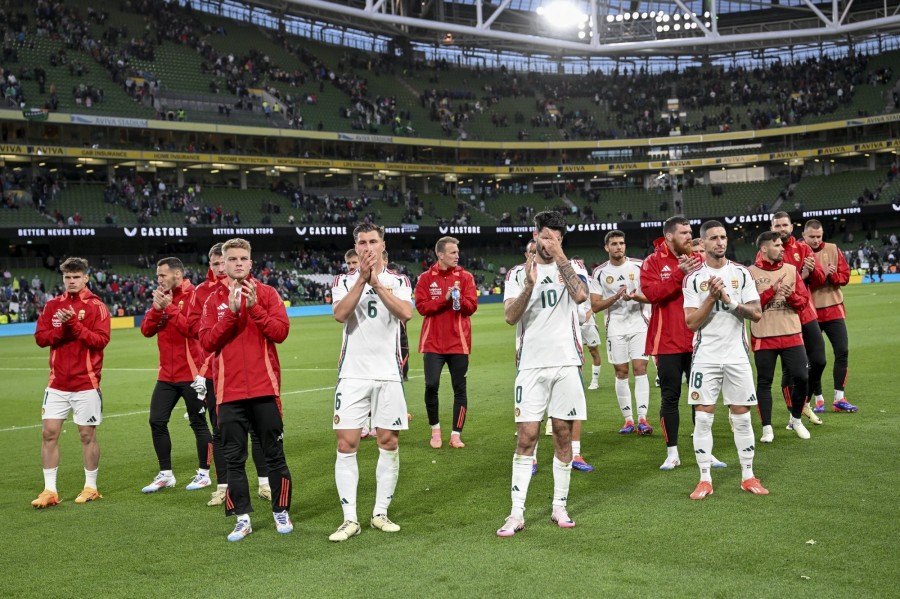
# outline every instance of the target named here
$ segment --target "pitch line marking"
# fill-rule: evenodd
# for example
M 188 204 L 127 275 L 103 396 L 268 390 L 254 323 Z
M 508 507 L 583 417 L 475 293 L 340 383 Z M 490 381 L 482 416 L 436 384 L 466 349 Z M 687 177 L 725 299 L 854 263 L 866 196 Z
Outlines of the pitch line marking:
M 330 390 L 334 390 L 334 386 L 328 386 L 330 387 L 325 387 L 299 390 L 282 393 L 282 396 Z M 41 428 L 43 424 L 32 425 L 16 426 L 0 429 L 0 433 Z M 141 410 L 132 412 L 108 415 L 103 418 L 107 419 L 130 416 L 148 414 L 150 410 Z M 423 377 L 408 377 L 411 379 Z M 0 369 L 1 370 L 13 370 L 11 369 Z

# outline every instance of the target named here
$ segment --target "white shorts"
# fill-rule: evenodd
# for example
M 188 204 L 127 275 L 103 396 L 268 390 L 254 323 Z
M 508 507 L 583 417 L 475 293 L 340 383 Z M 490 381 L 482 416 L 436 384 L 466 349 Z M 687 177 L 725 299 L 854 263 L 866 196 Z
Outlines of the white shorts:
M 634 360 L 649 360 L 649 356 L 645 355 L 646 335 L 647 333 L 645 329 L 644 331 L 627 335 L 608 336 L 607 341 L 608 359 L 611 364 L 627 364 Z
M 577 366 L 527 369 L 519 371 L 516 377 L 514 398 L 515 402 L 515 422 L 538 422 L 542 420 L 546 411 L 549 417 L 564 420 L 586 420 L 586 404 L 581 369 Z
M 340 379 L 336 385 L 333 424 L 333 429 L 360 429 L 365 426 L 371 413 L 373 427 L 391 430 L 408 430 L 408 412 L 403 387 L 401 381 L 380 381 L 364 379 Z
M 599 330 L 595 322 L 588 322 L 580 327 L 584 346 L 591 347 L 591 348 L 599 346 L 601 342 Z
M 42 419 L 52 419 L 65 420 L 71 410 L 73 414 L 73 420 L 77 426 L 96 426 L 102 422 L 102 395 L 98 389 L 91 389 L 83 391 L 71 392 L 62 391 L 47 387 L 45 391 L 42 408 Z
M 721 391 L 724 398 L 724 405 L 734 405 L 753 406 L 757 404 L 755 382 L 750 364 L 696 364 L 692 365 L 688 381 L 689 391 L 689 405 L 715 405 Z

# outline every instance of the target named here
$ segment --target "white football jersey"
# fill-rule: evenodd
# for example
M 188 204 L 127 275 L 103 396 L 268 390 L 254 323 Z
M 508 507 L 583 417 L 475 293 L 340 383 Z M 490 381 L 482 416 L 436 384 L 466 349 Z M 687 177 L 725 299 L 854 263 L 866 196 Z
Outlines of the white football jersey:
M 592 274 L 591 281 L 591 293 L 606 298 L 614 296 L 622 286 L 626 287 L 629 293 L 635 292 L 641 293 L 640 280 L 641 260 L 628 258 L 622 265 L 616 266 L 607 261 L 596 268 Z M 619 299 L 606 310 L 606 314 L 604 319 L 607 336 L 627 336 L 647 331 L 651 309 L 650 305 L 631 300 Z
M 700 364 L 738 364 L 749 363 L 749 348 L 745 323 L 743 319 L 734 315 L 727 305 L 717 300 L 708 323 L 694 334 L 693 362 Z M 722 269 L 713 269 L 705 263 L 690 273 L 683 281 L 684 308 L 699 308 L 709 295 L 708 282 L 711 276 L 719 277 L 725 282 L 728 294 L 731 299 L 743 304 L 760 299 L 752 276 L 746 268 L 728 260 Z
M 371 285 L 366 284 L 358 304 L 344 324 L 342 344 L 338 368 L 338 379 L 350 378 L 386 381 L 402 381 L 402 363 L 400 345 L 400 320 L 391 314 Z M 380 283 L 388 288 L 395 297 L 411 303 L 411 285 L 407 277 L 385 269 L 379 276 Z M 333 306 L 341 302 L 359 278 L 359 272 L 355 270 L 334 279 L 332 294 Z
M 583 362 L 581 327 L 582 314 L 563 283 L 556 263 L 546 264 L 537 264 L 535 285 L 524 313 L 517 324 L 516 359 L 518 370 L 563 366 L 580 366 Z M 507 273 L 504 296 L 504 302 L 519 297 L 524 287 L 525 275 L 525 264 L 519 264 Z M 581 261 L 573 260 L 571 264 L 578 277 L 587 282 L 587 273 Z

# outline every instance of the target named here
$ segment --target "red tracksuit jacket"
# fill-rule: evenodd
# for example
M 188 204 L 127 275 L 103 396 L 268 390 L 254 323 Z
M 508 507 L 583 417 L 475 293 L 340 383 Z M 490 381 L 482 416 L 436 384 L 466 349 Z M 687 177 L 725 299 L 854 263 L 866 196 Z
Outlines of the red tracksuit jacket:
M 459 266 L 446 270 L 439 269 L 439 265 L 435 264 L 418 278 L 415 291 L 415 304 L 419 313 L 425 317 L 421 328 L 419 353 L 456 354 L 471 354 L 471 322 L 470 317 L 478 308 L 476 286 L 472 275 Z M 458 281 L 460 292 L 460 311 L 452 310 L 453 301 L 445 299 L 447 293 Z
M 200 323 L 199 339 L 203 349 L 214 354 L 215 370 L 215 390 L 217 404 L 265 396 L 280 397 L 280 365 L 275 344 L 283 342 L 287 337 L 290 325 L 284 304 L 275 289 L 251 278 L 257 282 L 257 302 L 251 309 L 246 309 L 246 298 L 242 297 L 240 311 L 234 314 L 229 307 L 229 289 L 224 283 L 216 286 L 205 303 Z
M 99 389 L 104 349 L 110 340 L 110 317 L 107 306 L 86 287 L 74 297 L 67 293 L 51 300 L 46 304 L 36 325 L 35 338 L 38 347 L 51 347 L 49 360 L 50 370 L 48 386 L 59 391 L 72 392 Z M 64 324 L 54 316 L 57 310 L 68 307 L 75 311 L 76 316 Z
M 190 335 L 188 317 L 194 293 L 194 288 L 190 281 L 184 280 L 181 285 L 172 290 L 172 302 L 163 310 L 152 307 L 146 312 L 140 328 L 143 335 L 148 338 L 156 335 L 159 349 L 159 364 L 158 381 L 174 383 L 192 382 L 199 373 L 204 361 L 205 356 L 196 337 Z
M 216 287 L 221 284 L 226 277 L 216 277 L 211 268 L 208 271 L 206 280 L 197 286 L 194 290 L 188 314 L 188 330 L 190 336 L 199 340 L 200 321 L 202 314 L 205 302 Z M 204 350 L 201 345 L 200 349 L 203 351 L 204 359 L 197 374 L 206 378 L 213 378 L 214 376 L 212 369 L 213 365 L 211 355 Z
M 690 353 L 693 351 L 693 334 L 686 325 L 683 304 L 682 282 L 686 275 L 679 267 L 678 257 L 669 250 L 664 238 L 659 238 L 654 242 L 655 251 L 643 261 L 640 278 L 641 291 L 652 304 L 652 310 L 649 324 L 645 349 L 646 354 L 655 356 L 663 354 Z M 693 255 L 702 258 L 700 254 Z

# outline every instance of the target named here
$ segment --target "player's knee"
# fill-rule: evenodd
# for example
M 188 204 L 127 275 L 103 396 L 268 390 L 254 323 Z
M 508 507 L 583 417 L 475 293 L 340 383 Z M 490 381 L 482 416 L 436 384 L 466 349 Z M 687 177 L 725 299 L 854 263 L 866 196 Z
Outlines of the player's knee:
M 55 442 L 58 440 L 60 432 L 58 429 L 52 429 L 44 428 L 42 432 L 42 439 L 44 443 Z
M 355 440 L 344 438 L 338 438 L 337 445 L 337 450 L 339 453 L 346 454 L 354 453 L 357 451 L 359 444 L 359 440 L 353 441 Z
M 79 430 L 80 439 L 82 444 L 87 445 L 93 443 L 96 437 L 94 427 L 84 427 Z

